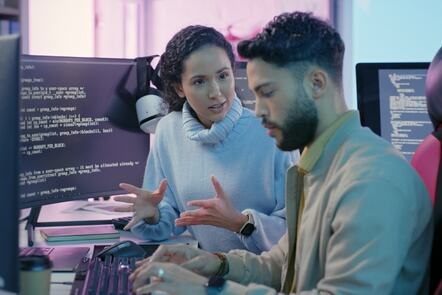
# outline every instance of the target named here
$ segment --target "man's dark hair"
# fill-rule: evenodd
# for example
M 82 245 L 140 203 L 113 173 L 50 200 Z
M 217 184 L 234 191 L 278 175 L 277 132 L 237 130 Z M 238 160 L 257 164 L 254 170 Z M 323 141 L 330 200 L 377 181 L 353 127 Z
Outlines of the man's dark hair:
M 181 83 L 181 76 L 184 70 L 184 62 L 193 52 L 204 46 L 211 45 L 224 49 L 231 63 L 232 69 L 234 68 L 234 63 L 235 59 L 232 47 L 220 32 L 211 27 L 196 25 L 194 26 L 189 26 L 176 33 L 168 43 L 165 51 L 162 55 L 160 61 L 160 76 L 162 80 L 164 100 L 169 106 L 169 112 L 174 111 L 181 111 L 184 103 L 184 99 L 180 98 L 175 91 L 175 86 Z
M 262 32 L 250 40 L 240 42 L 238 46 L 238 51 L 241 56 L 247 59 L 260 58 L 267 62 L 280 67 L 289 67 L 295 63 L 302 62 L 315 64 L 325 69 L 330 75 L 334 81 L 338 86 L 342 81 L 342 74 L 343 58 L 345 47 L 340 35 L 329 25 L 325 22 L 312 16 L 312 13 L 293 12 L 295 13 L 284 13 L 276 17 L 270 22 L 266 26 Z M 306 68 L 301 66 L 301 70 Z

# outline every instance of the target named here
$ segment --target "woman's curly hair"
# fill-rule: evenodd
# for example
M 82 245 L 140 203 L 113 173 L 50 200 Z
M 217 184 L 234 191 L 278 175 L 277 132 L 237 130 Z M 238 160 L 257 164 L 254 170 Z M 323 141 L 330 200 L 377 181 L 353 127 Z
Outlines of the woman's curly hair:
M 185 28 L 176 33 L 168 43 L 165 51 L 162 55 L 159 64 L 160 68 L 159 72 L 163 86 L 163 93 L 164 99 L 169 107 L 169 112 L 176 111 L 181 111 L 185 100 L 177 95 L 175 87 L 181 83 L 181 76 L 183 72 L 185 60 L 195 51 L 204 46 L 211 45 L 224 49 L 231 63 L 232 69 L 234 68 L 234 55 L 232 47 L 222 34 L 213 28 L 199 25 L 194 25 Z

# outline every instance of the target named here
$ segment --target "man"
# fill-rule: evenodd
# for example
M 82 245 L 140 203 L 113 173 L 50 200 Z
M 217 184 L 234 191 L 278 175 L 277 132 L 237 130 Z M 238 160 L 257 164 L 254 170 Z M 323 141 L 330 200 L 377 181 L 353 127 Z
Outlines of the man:
M 182 246 L 162 247 L 131 276 L 138 293 L 160 290 L 173 294 L 245 294 L 273 294 L 277 292 L 303 294 L 424 294 L 427 290 L 426 274 L 432 238 L 431 207 L 429 197 L 420 179 L 411 167 L 393 147 L 366 128 L 361 127 L 357 111 L 348 111 L 344 100 L 342 86 L 342 69 L 344 45 L 338 33 L 327 24 L 305 13 L 295 13 L 279 15 L 259 34 L 251 40 L 240 43 L 238 52 L 248 60 L 247 72 L 250 86 L 256 96 L 256 114 L 262 118 L 270 136 L 274 137 L 279 148 L 285 151 L 305 147 L 299 163 L 288 170 L 286 202 L 288 233 L 268 252 L 258 255 L 245 251 L 232 251 L 227 254 L 214 254 Z M 148 285 L 144 285 L 149 276 L 157 277 Z

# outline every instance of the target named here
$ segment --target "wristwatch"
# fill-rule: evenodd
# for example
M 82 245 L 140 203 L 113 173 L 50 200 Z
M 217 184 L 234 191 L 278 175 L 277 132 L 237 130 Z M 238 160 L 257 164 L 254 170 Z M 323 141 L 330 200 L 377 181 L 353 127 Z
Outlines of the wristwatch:
M 248 219 L 241 228 L 239 232 L 242 235 L 247 237 L 251 235 L 256 228 L 254 223 L 253 216 L 252 214 L 248 213 L 246 213 Z
M 218 276 L 214 275 L 216 276 L 210 276 L 206 284 L 205 285 L 207 291 L 207 295 L 217 295 L 221 293 L 221 291 L 223 288 L 226 281 L 222 276 Z

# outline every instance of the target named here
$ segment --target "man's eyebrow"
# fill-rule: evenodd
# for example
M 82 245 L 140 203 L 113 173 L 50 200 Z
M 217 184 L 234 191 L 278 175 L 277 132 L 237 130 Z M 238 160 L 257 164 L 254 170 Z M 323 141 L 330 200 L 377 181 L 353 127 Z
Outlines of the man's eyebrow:
M 264 87 L 268 86 L 272 84 L 272 82 L 267 82 L 263 83 L 259 85 L 254 88 L 254 92 L 258 92 Z

